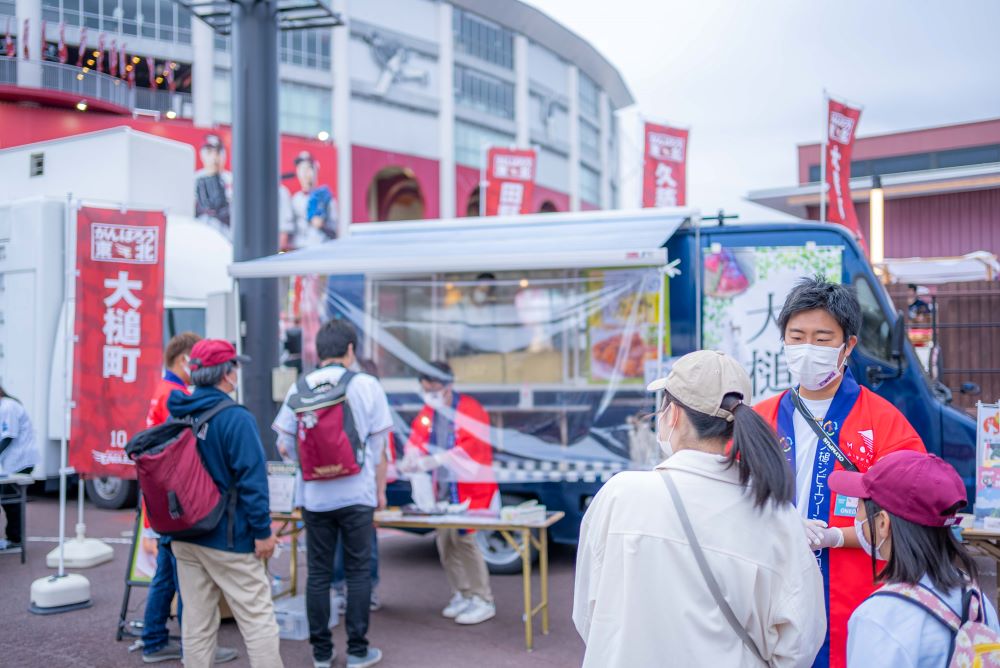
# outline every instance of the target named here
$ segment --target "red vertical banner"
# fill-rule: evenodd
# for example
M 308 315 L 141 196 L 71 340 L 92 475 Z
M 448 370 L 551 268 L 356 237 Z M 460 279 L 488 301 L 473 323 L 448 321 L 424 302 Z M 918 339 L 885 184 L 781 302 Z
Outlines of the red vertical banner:
M 850 192 L 850 167 L 854 140 L 861 110 L 831 99 L 828 99 L 827 134 L 824 151 L 827 193 L 828 201 L 826 219 L 831 222 L 842 224 L 861 238 L 861 232 Z
M 534 185 L 537 161 L 536 152 L 532 149 L 491 148 L 488 152 L 487 159 L 486 179 L 487 183 L 485 215 L 515 215 L 528 212 L 530 206 Z
M 77 220 L 77 264 L 73 382 L 74 406 L 69 448 L 69 463 L 80 475 L 135 478 L 134 466 L 125 454 L 124 446 L 133 435 L 145 427 L 146 410 L 161 370 L 163 327 L 164 256 L 166 219 L 162 212 L 85 208 L 79 210 Z
M 686 201 L 686 159 L 689 131 L 650 123 L 645 123 L 645 138 L 643 192 L 643 207 L 685 206 Z

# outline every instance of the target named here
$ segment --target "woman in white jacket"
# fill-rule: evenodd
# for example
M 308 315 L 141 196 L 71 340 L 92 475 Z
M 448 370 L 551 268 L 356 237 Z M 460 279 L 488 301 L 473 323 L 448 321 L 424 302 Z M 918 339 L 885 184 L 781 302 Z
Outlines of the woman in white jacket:
M 573 620 L 586 645 L 585 668 L 677 666 L 809 666 L 823 642 L 826 630 L 823 584 L 815 559 L 803 535 L 801 519 L 793 506 L 793 476 L 772 430 L 743 400 L 751 396 L 750 378 L 735 360 L 715 351 L 698 351 L 678 359 L 668 377 L 651 383 L 649 391 L 664 390 L 664 401 L 657 417 L 657 438 L 668 459 L 651 472 L 622 472 L 608 481 L 592 501 L 580 529 Z

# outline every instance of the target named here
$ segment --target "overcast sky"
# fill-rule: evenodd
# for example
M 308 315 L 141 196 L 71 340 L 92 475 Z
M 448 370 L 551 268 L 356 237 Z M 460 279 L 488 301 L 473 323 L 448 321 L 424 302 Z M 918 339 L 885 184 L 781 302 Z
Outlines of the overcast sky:
M 710 213 L 721 207 L 741 214 L 741 220 L 777 219 L 781 215 L 743 200 L 748 191 L 797 184 L 796 144 L 820 141 L 823 121 L 822 89 L 864 105 L 858 136 L 1000 117 L 1000 0 L 840 0 L 833 2 L 782 0 L 751 2 L 736 0 L 527 0 L 589 41 L 620 70 L 644 117 L 691 128 L 688 180 L 688 203 Z

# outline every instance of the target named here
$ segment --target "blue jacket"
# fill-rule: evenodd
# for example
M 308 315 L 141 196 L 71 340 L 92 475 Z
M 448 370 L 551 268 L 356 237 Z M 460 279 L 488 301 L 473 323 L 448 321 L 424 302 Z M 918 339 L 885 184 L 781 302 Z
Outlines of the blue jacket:
M 229 544 L 230 515 L 227 510 L 214 532 L 192 538 L 176 539 L 220 550 L 241 553 L 253 553 L 255 539 L 266 539 L 271 535 L 268 485 L 265 455 L 254 418 L 245 407 L 239 406 L 219 412 L 209 423 L 205 439 L 198 442 L 206 468 L 223 493 L 234 489 L 237 496 L 233 526 L 233 543 Z M 168 398 L 168 408 L 172 416 L 179 418 L 198 415 L 229 397 L 217 388 L 199 387 L 190 396 L 174 390 Z

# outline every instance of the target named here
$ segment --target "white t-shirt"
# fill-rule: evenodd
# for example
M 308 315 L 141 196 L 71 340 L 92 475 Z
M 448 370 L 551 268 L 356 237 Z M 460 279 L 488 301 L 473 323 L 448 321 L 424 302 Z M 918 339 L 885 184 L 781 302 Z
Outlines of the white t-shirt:
M 34 466 L 37 462 L 37 453 L 32 425 L 25 409 L 19 402 L 5 396 L 0 401 L 0 439 L 11 438 L 12 442 L 0 456 L 0 474 L 9 475 Z
M 393 426 L 387 398 L 380 384 L 373 376 L 358 373 L 347 386 L 347 402 L 352 412 L 358 434 L 366 443 L 365 461 L 361 471 L 357 475 L 322 481 L 303 481 L 299 472 L 297 498 L 301 501 L 304 508 L 313 512 L 326 512 L 354 505 L 378 506 L 375 479 L 375 471 L 382 458 L 385 441 L 383 437 Z M 271 427 L 277 432 L 294 437 L 297 431 L 297 421 L 293 412 L 288 406 L 288 399 L 298 393 L 294 384 L 290 389 Z M 307 383 L 311 388 L 324 383 L 336 384 L 345 371 L 342 366 L 330 366 L 312 371 L 307 377 Z M 298 457 L 293 450 L 290 455 Z
M 851 616 L 848 625 L 847 668 L 944 668 L 948 665 L 953 635 L 941 622 L 913 603 L 890 596 L 872 596 L 862 603 Z M 961 589 L 946 592 L 936 591 L 926 575 L 920 583 L 934 591 L 954 612 L 961 613 Z M 982 598 L 986 608 L 986 624 L 995 631 L 1000 632 L 996 611 L 988 596 Z
M 795 445 L 796 467 L 796 507 L 803 518 L 807 518 L 808 514 L 810 499 L 813 489 L 814 466 L 819 439 L 804 417 L 796 409 L 793 414 L 793 422 Z M 802 397 L 803 403 L 817 419 L 824 420 L 834 398 L 823 400 L 810 400 Z

